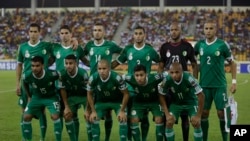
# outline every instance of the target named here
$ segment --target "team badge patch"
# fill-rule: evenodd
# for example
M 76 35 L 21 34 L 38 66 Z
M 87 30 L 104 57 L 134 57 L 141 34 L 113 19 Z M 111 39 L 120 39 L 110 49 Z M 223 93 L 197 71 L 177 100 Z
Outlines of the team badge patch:
M 61 56 L 59 50 L 56 55 L 56 57 L 58 60 Z
M 130 53 L 128 59 L 131 60 L 133 59 L 132 53 Z
M 28 58 L 30 57 L 29 51 L 27 49 L 25 52 L 25 57 Z
M 109 55 L 111 53 L 109 52 L 111 51 L 107 50 L 105 51 L 106 55 Z
M 169 49 L 166 54 L 166 57 L 170 57 L 171 55 L 169 51 Z
M 220 51 L 216 51 L 215 54 L 217 56 L 221 55 L 220 54 Z
M 94 52 L 92 47 L 89 54 L 92 55 L 93 55 Z
M 45 54 L 47 53 L 45 49 L 43 49 L 42 53 Z
M 183 51 L 182 54 L 183 56 L 187 56 L 187 51 Z
M 132 110 L 131 113 L 131 115 L 136 115 L 136 111 L 134 110 Z

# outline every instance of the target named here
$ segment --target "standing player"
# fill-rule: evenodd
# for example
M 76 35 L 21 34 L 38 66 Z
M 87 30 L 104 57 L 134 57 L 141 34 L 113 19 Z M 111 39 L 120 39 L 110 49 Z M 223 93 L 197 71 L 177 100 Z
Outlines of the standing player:
M 100 23 L 96 23 L 93 27 L 93 34 L 94 40 L 89 41 L 86 45 L 84 49 L 84 54 L 88 55 L 89 56 L 90 64 L 90 75 L 96 72 L 97 72 L 97 62 L 102 59 L 105 59 L 111 62 L 112 60 L 112 56 L 115 54 L 119 54 L 122 50 L 122 48 L 121 48 L 113 42 L 104 39 L 105 35 L 105 29 L 104 25 Z M 106 114 L 105 117 L 105 141 L 109 141 L 112 127 L 113 122 L 112 121 L 112 114 L 111 112 Z
M 158 85 L 162 80 L 163 78 L 161 74 L 147 74 L 146 68 L 144 65 L 138 64 L 140 65 L 135 66 L 133 75 L 129 74 L 125 75 L 125 79 L 127 83 L 128 83 L 133 87 L 135 91 L 135 95 L 132 107 L 131 116 L 131 121 L 130 125 L 132 130 L 134 140 L 137 141 L 141 141 L 140 131 L 139 126 L 139 122 L 145 115 L 143 114 L 149 111 L 152 113 L 156 127 L 155 129 L 156 141 L 162 141 L 164 133 L 163 114 L 161 110 L 161 108 L 159 104 L 158 89 Z
M 213 99 L 217 110 L 217 114 L 220 121 L 220 128 L 222 135 L 223 141 L 228 141 L 228 134 L 225 130 L 224 109 L 228 101 L 227 94 L 227 84 L 224 67 L 224 62 L 227 61 L 231 67 L 232 81 L 232 85 L 230 89 L 231 92 L 234 93 L 236 92 L 236 64 L 234 61 L 229 45 L 224 41 L 216 37 L 217 26 L 214 20 L 207 20 L 204 25 L 204 31 L 206 39 L 198 41 L 195 46 L 195 53 L 199 55 L 200 63 L 200 84 L 203 89 L 205 96 L 205 102 L 204 109 L 202 114 L 202 118 L 201 125 L 203 132 L 204 136 L 203 137 L 203 141 L 207 141 L 209 124 L 208 119 L 211 106 Z
M 128 67 L 128 74 L 134 74 L 133 70 L 136 65 L 141 64 L 145 66 L 146 68 L 147 73 L 151 72 L 152 61 L 157 62 L 159 62 L 160 58 L 158 54 L 154 48 L 150 45 L 145 43 L 146 34 L 144 28 L 140 26 L 137 26 L 134 30 L 133 36 L 134 40 L 134 44 L 127 45 L 121 53 L 117 58 L 117 59 L 112 62 L 112 68 L 114 68 L 119 65 L 119 64 L 124 63 L 127 61 Z M 146 112 L 144 118 L 141 119 L 142 125 L 141 123 L 142 139 L 144 141 L 146 140 L 149 128 L 149 122 L 148 117 Z M 133 91 L 134 91 L 132 87 L 128 86 L 128 87 L 130 94 L 130 98 L 128 106 L 128 114 L 131 114 L 130 111 L 131 106 L 133 97 L 134 96 Z M 128 139 L 131 140 L 131 130 L 129 126 L 128 137 Z
M 120 141 L 127 141 L 127 115 L 125 111 L 129 97 L 129 95 L 125 81 L 122 78 L 119 74 L 113 71 L 111 71 L 111 65 L 109 61 L 110 60 L 105 60 L 103 59 L 98 62 L 98 72 L 95 73 L 91 75 L 89 79 L 88 86 L 87 96 L 89 105 L 91 109 L 91 114 L 89 118 L 90 122 L 92 122 L 92 127 L 93 141 L 99 141 L 100 139 L 100 125 L 99 127 L 100 118 L 104 116 L 111 111 L 109 109 L 113 109 L 118 117 L 119 125 Z M 93 92 L 95 92 L 95 101 L 94 103 L 93 96 Z
M 181 64 L 184 71 L 188 71 L 188 60 L 191 63 L 194 77 L 197 78 L 198 73 L 197 70 L 197 63 L 195 57 L 194 50 L 191 44 L 185 40 L 181 38 L 181 25 L 177 22 L 172 22 L 170 26 L 170 40 L 165 43 L 161 46 L 160 51 L 161 60 L 159 64 L 159 72 L 161 73 L 165 70 L 169 70 L 170 65 L 174 62 L 178 62 Z M 182 113 L 180 117 L 181 117 L 182 121 L 182 125 L 183 139 L 184 141 L 188 141 L 189 135 L 189 121 L 187 113 Z M 171 91 L 169 91 L 170 92 L 166 95 L 166 99 L 170 105 L 171 101 Z
M 32 58 L 31 69 L 33 70 L 27 71 L 25 72 L 23 76 L 23 82 L 24 86 L 28 99 L 28 103 L 25 109 L 23 117 L 23 121 L 24 137 L 25 140 L 30 141 L 32 140 L 32 130 L 31 121 L 34 116 L 38 113 L 45 107 L 48 109 L 51 115 L 51 119 L 53 120 L 54 124 L 54 131 L 56 139 L 56 141 L 62 141 L 61 136 L 62 128 L 59 116 L 60 108 L 58 96 L 56 93 L 55 88 L 55 80 L 59 79 L 59 74 L 55 71 L 45 69 L 44 66 L 44 61 L 43 57 L 39 56 L 35 56 Z
M 29 41 L 22 44 L 20 46 L 18 50 L 17 64 L 16 73 L 16 90 L 17 94 L 19 97 L 19 105 L 20 105 L 22 109 L 22 114 L 27 104 L 27 96 L 25 93 L 24 89 L 20 80 L 22 74 L 31 69 L 31 59 L 35 56 L 42 56 L 44 60 L 44 67 L 47 68 L 48 66 L 49 58 L 51 51 L 52 44 L 47 42 L 43 42 L 39 40 L 40 34 L 40 26 L 35 23 L 31 23 L 29 29 Z M 40 121 L 41 136 L 40 140 L 43 141 L 45 137 L 47 125 L 46 117 L 44 111 L 43 113 L 43 109 L 41 109 L 42 114 L 38 117 Z M 24 134 L 23 125 L 22 120 L 23 122 L 23 115 L 21 115 L 21 127 L 22 135 Z
M 192 125 L 194 128 L 194 141 L 202 141 L 202 131 L 200 123 L 201 119 L 201 116 L 204 104 L 204 95 L 200 86 L 197 81 L 192 75 L 187 72 L 183 72 L 181 63 L 175 62 L 170 65 L 169 71 L 169 75 L 167 75 L 159 86 L 160 98 L 160 102 L 164 111 L 166 118 L 166 129 L 165 133 L 166 135 L 167 141 L 174 141 L 175 139 L 175 134 L 173 128 L 173 126 L 176 121 L 182 112 L 185 111 L 188 115 L 190 117 L 190 121 Z M 165 100 L 165 96 L 169 91 L 169 89 L 172 93 L 172 100 L 170 105 L 168 109 L 167 104 Z
M 55 44 L 53 47 L 53 51 L 52 55 L 56 66 L 56 70 L 60 72 L 60 71 L 65 70 L 65 60 L 64 60 L 67 55 L 74 54 L 76 57 L 76 59 L 78 65 L 80 59 L 83 63 L 88 65 L 88 62 L 85 57 L 84 54 L 83 50 L 81 46 L 79 46 L 75 49 L 76 48 L 72 48 L 72 43 L 71 41 L 72 35 L 70 27 L 68 25 L 64 25 L 60 27 L 59 35 L 60 33 L 60 40 L 61 40 L 60 44 Z M 79 132 L 79 120 L 77 114 L 73 119 L 75 127 L 76 132 L 77 136 Z M 61 102 L 61 108 L 62 112 L 60 118 L 61 116 L 61 121 L 63 124 L 63 115 L 64 105 L 62 99 Z M 58 83 L 58 81 L 56 81 L 56 85 L 58 94 L 60 95 L 60 89 Z
M 65 69 L 60 72 L 60 91 L 61 95 L 64 105 L 65 108 L 63 112 L 64 112 L 64 118 L 66 122 L 65 124 L 66 124 L 67 131 L 70 137 L 71 141 L 78 141 L 79 133 L 79 122 L 75 122 L 76 120 L 74 119 L 78 119 L 78 110 L 81 105 L 82 105 L 86 108 L 87 97 L 86 84 L 87 86 L 88 76 L 87 71 L 79 67 L 78 66 L 77 57 L 73 54 L 71 54 L 65 57 Z

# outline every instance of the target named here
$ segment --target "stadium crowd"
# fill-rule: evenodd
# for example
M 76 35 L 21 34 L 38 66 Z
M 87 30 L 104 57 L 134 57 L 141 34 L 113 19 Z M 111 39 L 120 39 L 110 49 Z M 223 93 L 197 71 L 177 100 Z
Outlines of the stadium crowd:
M 231 47 L 236 60 L 241 61 L 250 61 L 250 10 L 238 10 L 227 12 L 223 10 L 204 9 L 198 10 L 176 10 L 170 11 L 168 10 L 162 13 L 157 11 L 147 10 L 140 11 L 138 10 L 131 10 L 129 14 L 125 9 L 117 8 L 118 9 L 103 10 L 100 12 L 79 10 L 77 11 L 70 11 L 66 10 L 60 13 L 55 11 L 48 12 L 44 11 L 37 12 L 33 18 L 27 10 L 18 10 L 11 12 L 6 12 L 5 16 L 0 18 L 0 59 L 11 59 L 16 58 L 16 51 L 20 43 L 27 40 L 28 35 L 27 30 L 28 23 L 32 22 L 36 22 L 40 24 L 42 29 L 41 34 L 41 39 L 44 39 L 47 35 L 51 41 L 58 41 L 59 38 L 57 32 L 51 33 L 53 25 L 55 25 L 59 18 L 62 17 L 63 19 L 59 25 L 67 24 L 72 28 L 73 36 L 78 38 L 79 43 L 83 45 L 92 38 L 91 31 L 91 27 L 95 21 L 100 20 L 104 23 L 107 28 L 106 38 L 112 40 L 121 23 L 126 15 L 129 15 L 128 25 L 127 29 L 120 33 L 121 39 L 120 46 L 124 46 L 128 43 L 132 42 L 131 32 L 136 25 L 139 24 L 146 28 L 147 36 L 146 41 L 154 46 L 156 50 L 167 40 L 169 39 L 169 21 L 174 18 L 179 20 L 182 25 L 183 37 L 190 41 L 197 41 L 204 38 L 203 27 L 204 19 L 208 17 L 211 18 L 216 19 L 219 27 L 217 36 L 227 41 Z

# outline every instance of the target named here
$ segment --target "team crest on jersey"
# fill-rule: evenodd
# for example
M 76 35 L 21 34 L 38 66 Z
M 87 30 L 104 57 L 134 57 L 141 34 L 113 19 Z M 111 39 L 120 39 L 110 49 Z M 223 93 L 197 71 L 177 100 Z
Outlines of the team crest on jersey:
M 116 89 L 115 85 L 112 89 L 114 91 Z
M 166 57 L 170 57 L 171 55 L 169 49 L 166 53 Z
M 175 91 L 174 87 L 172 87 L 170 88 L 173 93 L 175 93 Z
M 217 56 L 221 55 L 220 54 L 220 51 L 216 51 L 215 54 Z
M 26 50 L 25 53 L 25 57 L 28 58 L 30 57 L 30 54 L 28 50 Z
M 42 52 L 42 54 L 46 54 L 47 53 L 45 49 L 43 49 Z
M 101 90 L 101 89 L 100 85 L 97 85 L 97 88 L 100 92 Z
M 150 56 L 148 54 L 146 57 L 147 62 L 148 61 L 150 60 Z
M 130 53 L 128 59 L 131 60 L 133 59 L 132 53 Z
M 151 92 L 155 92 L 155 88 L 154 87 L 151 91 Z
M 136 86 L 135 91 L 137 93 L 139 93 L 139 90 Z
M 94 53 L 93 48 L 91 48 L 90 53 L 90 55 L 93 55 Z
M 49 82 L 48 84 L 49 86 L 53 85 L 53 82 Z
M 59 50 L 56 54 L 56 58 L 59 59 L 61 56 Z
M 37 88 L 37 85 L 34 83 L 32 83 L 32 86 L 33 88 Z
M 187 51 L 183 51 L 182 54 L 183 56 L 187 56 Z
M 107 50 L 105 51 L 106 55 L 109 55 L 111 53 L 109 52 L 111 51 Z
M 132 110 L 131 113 L 131 115 L 136 115 L 136 111 L 134 110 Z
M 201 48 L 200 51 L 200 52 L 201 57 L 204 53 L 203 48 Z

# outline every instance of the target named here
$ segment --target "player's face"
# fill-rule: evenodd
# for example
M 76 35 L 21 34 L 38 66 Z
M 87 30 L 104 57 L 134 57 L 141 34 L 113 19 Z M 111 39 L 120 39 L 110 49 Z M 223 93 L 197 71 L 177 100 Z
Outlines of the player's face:
M 139 44 L 143 43 L 145 38 L 145 34 L 143 30 L 141 29 L 135 29 L 134 32 L 134 39 L 135 43 Z
M 42 64 L 39 62 L 32 62 L 31 64 L 31 68 L 34 75 L 38 77 L 42 76 L 43 72 L 43 64 Z
M 179 24 L 172 24 L 170 27 L 170 35 L 171 39 L 176 40 L 180 39 L 181 30 L 179 26 L 177 25 Z
M 71 41 L 72 34 L 71 34 L 69 30 L 65 29 L 61 29 L 60 32 L 60 38 L 62 42 L 67 43 Z
M 181 80 L 182 76 L 182 72 L 181 67 L 170 67 L 169 73 L 173 80 L 177 82 L 179 82 Z
M 216 32 L 216 28 L 214 23 L 205 23 L 204 26 L 204 33 L 206 38 L 212 40 L 215 36 Z
M 40 33 L 37 27 L 30 27 L 29 30 L 29 37 L 31 42 L 35 43 L 39 40 L 40 34 Z
M 104 27 L 102 26 L 94 26 L 93 29 L 93 35 L 95 40 L 102 40 L 103 39 L 105 34 L 104 29 Z
M 65 59 L 65 67 L 66 69 L 69 74 L 75 74 L 77 64 L 75 60 L 69 59 Z
M 136 80 L 139 85 L 144 85 L 146 82 L 146 73 L 143 71 L 136 71 L 134 74 L 134 76 Z
M 109 68 L 107 64 L 105 63 L 98 63 L 98 72 L 100 76 L 103 80 L 106 80 L 109 76 L 110 69 Z

